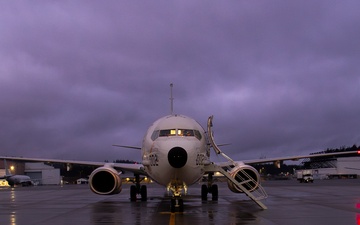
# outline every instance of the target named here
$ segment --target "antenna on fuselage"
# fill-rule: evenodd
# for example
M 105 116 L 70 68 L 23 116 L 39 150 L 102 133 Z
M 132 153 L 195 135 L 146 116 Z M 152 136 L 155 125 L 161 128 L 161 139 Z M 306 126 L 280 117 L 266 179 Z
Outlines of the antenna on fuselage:
M 173 90 L 172 92 L 173 87 L 173 83 L 171 83 L 170 86 L 170 95 L 171 109 L 170 108 L 171 112 L 171 115 L 173 115 L 173 102 L 174 98 L 173 97 Z

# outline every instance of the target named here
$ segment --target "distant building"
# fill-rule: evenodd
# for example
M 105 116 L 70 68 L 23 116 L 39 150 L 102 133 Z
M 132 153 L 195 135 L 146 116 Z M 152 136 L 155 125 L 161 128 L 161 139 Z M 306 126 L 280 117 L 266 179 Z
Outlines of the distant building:
M 34 179 L 34 183 L 37 183 L 41 185 L 59 185 L 61 181 L 60 170 L 61 169 L 55 169 L 54 167 L 46 165 L 43 163 L 25 163 L 25 175 L 29 176 L 33 181 Z
M 314 179 L 321 179 L 344 178 L 355 178 L 360 177 L 360 157 L 342 157 L 340 158 L 335 158 L 320 160 L 318 160 L 309 164 L 308 163 L 309 169 L 313 170 L 313 175 Z
M 5 160 L 7 161 L 8 168 L 12 174 L 23 175 L 24 175 L 24 173 L 25 163 L 23 162 L 9 160 Z M 0 161 L 0 175 L 5 175 L 5 168 L 4 161 L 2 158 Z
M 13 175 L 25 175 L 29 176 L 36 186 L 37 185 L 59 185 L 61 180 L 60 173 L 60 169 L 55 169 L 54 167 L 46 165 L 43 163 L 26 163 L 17 161 L 7 160 L 8 168 Z M 5 175 L 5 171 L 4 164 L 3 160 L 0 160 L 0 176 L 4 176 Z M 8 185 L 5 179 L 0 181 L 0 186 L 3 185 Z

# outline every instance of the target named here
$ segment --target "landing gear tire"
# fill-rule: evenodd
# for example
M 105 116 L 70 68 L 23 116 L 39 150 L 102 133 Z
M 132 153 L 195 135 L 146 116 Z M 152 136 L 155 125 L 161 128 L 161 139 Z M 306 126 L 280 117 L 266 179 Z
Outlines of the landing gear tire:
M 208 189 L 207 185 L 203 184 L 201 187 L 201 197 L 203 201 L 206 201 L 207 199 Z
M 218 199 L 218 185 L 214 184 L 213 184 L 211 188 L 212 198 L 213 201 L 217 201 Z
M 179 212 L 183 212 L 184 210 L 184 208 L 183 199 L 179 199 L 178 202 L 179 208 Z
M 177 207 L 178 207 L 178 211 L 181 212 L 185 211 L 184 210 L 184 208 L 183 199 L 179 198 L 172 198 L 171 201 L 170 209 L 171 213 L 174 213 L 175 212 Z
M 132 201 L 136 201 L 137 189 L 135 185 L 131 185 L 130 190 L 130 200 Z
M 171 199 L 171 203 L 170 208 L 171 213 L 174 213 L 175 211 L 175 209 L 176 205 L 175 207 L 176 203 L 176 200 L 175 199 Z
M 147 188 L 144 184 L 143 186 L 142 184 L 140 192 L 141 196 L 141 201 L 147 201 Z

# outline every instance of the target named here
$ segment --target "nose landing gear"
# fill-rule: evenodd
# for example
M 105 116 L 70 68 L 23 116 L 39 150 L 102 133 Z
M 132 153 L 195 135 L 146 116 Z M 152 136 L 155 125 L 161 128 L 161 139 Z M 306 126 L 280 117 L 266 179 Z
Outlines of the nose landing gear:
M 187 186 L 185 183 L 181 183 L 178 181 L 171 181 L 173 182 L 169 183 L 167 189 L 172 192 L 172 196 L 170 204 L 170 209 L 171 213 L 173 213 L 177 211 L 179 212 L 183 212 L 184 210 L 184 205 L 182 197 L 181 196 L 183 190 L 186 195 L 187 191 Z
M 171 200 L 170 210 L 173 214 L 178 208 L 178 212 L 182 212 L 184 211 L 184 207 L 183 200 L 181 197 L 173 197 Z

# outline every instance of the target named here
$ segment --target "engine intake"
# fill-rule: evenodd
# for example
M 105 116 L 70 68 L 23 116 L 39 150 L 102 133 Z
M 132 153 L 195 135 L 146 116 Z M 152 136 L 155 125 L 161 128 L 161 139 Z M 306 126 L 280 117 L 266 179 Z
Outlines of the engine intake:
M 230 170 L 229 172 L 231 176 L 232 177 L 237 181 L 240 183 L 244 182 L 243 185 L 246 189 L 247 190 L 251 192 L 256 190 L 258 188 L 260 181 L 260 176 L 258 172 L 255 168 L 248 165 L 238 165 Z M 228 186 L 231 191 L 235 193 L 242 193 L 243 191 L 236 185 L 230 180 L 228 180 Z
M 122 183 L 121 178 L 119 172 L 114 169 L 114 168 L 108 166 L 104 166 L 96 169 L 92 172 L 89 178 L 89 185 L 91 190 L 95 193 L 101 195 L 108 195 L 117 194 L 121 192 L 122 188 Z

